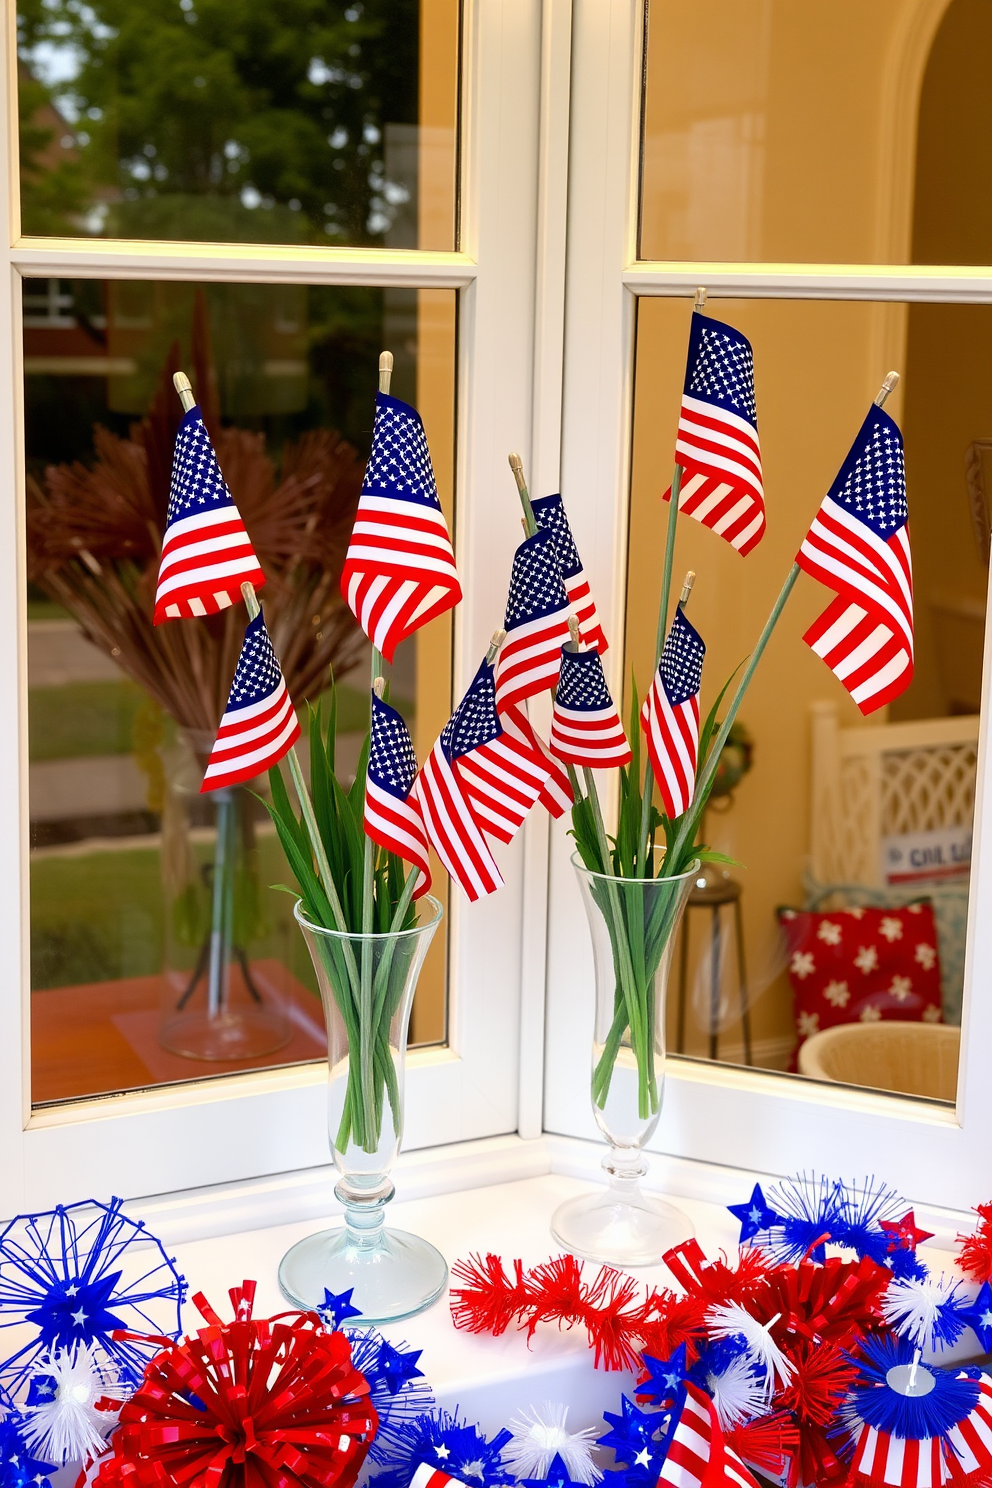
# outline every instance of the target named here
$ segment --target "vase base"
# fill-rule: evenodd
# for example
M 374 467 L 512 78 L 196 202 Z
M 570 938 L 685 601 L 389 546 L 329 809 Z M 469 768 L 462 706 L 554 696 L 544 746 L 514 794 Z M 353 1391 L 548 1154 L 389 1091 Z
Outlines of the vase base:
M 622 1267 L 646 1266 L 660 1263 L 667 1251 L 695 1236 L 692 1221 L 676 1207 L 634 1185 L 625 1185 L 622 1194 L 612 1185 L 592 1193 L 580 1195 L 561 1204 L 552 1215 L 551 1229 L 554 1240 L 568 1251 L 581 1258 Z
M 209 1061 L 233 1061 L 257 1058 L 276 1051 L 289 1042 L 290 1034 L 287 1019 L 283 1013 L 264 1008 L 247 1007 L 236 1011 L 225 1010 L 212 1017 L 202 1009 L 179 1012 L 163 1021 L 158 1042 L 169 1052 L 188 1058 Z
M 351 1231 L 344 1227 L 308 1236 L 286 1252 L 279 1266 L 278 1279 L 283 1296 L 294 1305 L 308 1310 L 323 1305 L 325 1290 L 335 1295 L 352 1289 L 351 1305 L 360 1309 L 361 1322 L 383 1323 L 413 1316 L 434 1304 L 447 1286 L 448 1267 L 441 1253 L 426 1240 L 404 1231 L 387 1228 L 380 1231 L 375 1245 L 357 1244 Z

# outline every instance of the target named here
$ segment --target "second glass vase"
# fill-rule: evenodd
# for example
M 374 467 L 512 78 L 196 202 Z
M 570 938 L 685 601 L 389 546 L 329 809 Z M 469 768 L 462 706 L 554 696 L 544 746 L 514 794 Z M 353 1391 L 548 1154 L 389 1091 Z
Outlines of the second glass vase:
M 413 998 L 423 961 L 442 916 L 442 904 L 427 895 L 416 905 L 414 925 L 404 931 L 350 935 L 311 924 L 297 903 L 296 915 L 316 969 L 324 1009 L 328 1043 L 328 1130 L 333 1159 L 339 1175 L 334 1194 L 345 1206 L 344 1226 L 302 1239 L 284 1255 L 278 1272 L 282 1294 L 296 1306 L 312 1309 L 324 1306 L 325 1296 L 351 1292 L 351 1306 L 359 1309 L 362 1321 L 383 1322 L 413 1315 L 435 1302 L 447 1282 L 447 1266 L 439 1251 L 422 1238 L 384 1225 L 384 1208 L 395 1192 L 389 1175 L 402 1138 L 405 1058 Z
M 667 987 L 674 944 L 691 887 L 699 871 L 698 863 L 677 878 L 618 879 L 587 870 L 576 854 L 573 859 L 592 936 L 595 980 L 595 1004 L 591 1091 L 594 1118 L 611 1147 L 603 1163 L 609 1177 L 608 1188 L 566 1201 L 552 1215 L 552 1232 L 557 1242 L 578 1256 L 620 1266 L 657 1264 L 665 1252 L 693 1235 L 692 1223 L 679 1209 L 642 1190 L 640 1180 L 647 1171 L 642 1149 L 656 1129 L 661 1112 L 665 1070 L 665 1024 Z

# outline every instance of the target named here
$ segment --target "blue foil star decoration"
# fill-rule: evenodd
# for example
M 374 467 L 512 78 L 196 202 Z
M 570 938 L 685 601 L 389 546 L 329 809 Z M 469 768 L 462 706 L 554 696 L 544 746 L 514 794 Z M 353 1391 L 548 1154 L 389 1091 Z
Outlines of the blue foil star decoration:
M 92 1349 L 96 1363 L 104 1366 L 125 1384 L 139 1385 L 148 1359 L 159 1350 L 159 1343 L 112 1337 L 116 1329 L 142 1335 L 179 1337 L 186 1283 L 158 1240 L 141 1223 L 126 1216 L 120 1198 L 105 1203 L 91 1199 L 39 1213 L 16 1216 L 0 1231 L 0 1330 L 11 1329 L 19 1347 L 0 1364 L 0 1396 L 22 1406 L 36 1365 L 49 1352 L 85 1345 Z M 0 1341 L 0 1360 L 6 1351 Z
M 379 1417 L 379 1426 L 370 1449 L 370 1460 L 380 1465 L 391 1466 L 395 1452 L 405 1450 L 406 1436 L 411 1427 L 435 1405 L 434 1393 L 417 1365 L 422 1351 L 409 1349 L 404 1345 L 394 1347 L 373 1329 L 345 1328 L 351 1347 L 353 1365 L 369 1383 L 369 1398 Z
M 23 1441 L 20 1429 L 23 1421 L 15 1412 L 0 1419 L 0 1485 L 4 1488 L 51 1488 L 49 1476 L 57 1471 L 56 1467 L 34 1458 Z
M 663 1424 L 662 1418 L 655 1412 L 642 1412 L 627 1396 L 621 1396 L 621 1415 L 604 1411 L 604 1420 L 613 1428 L 598 1439 L 598 1445 L 611 1449 L 619 1462 L 631 1466 L 641 1466 L 647 1469 L 656 1458 L 660 1465 L 663 1453 L 656 1445 L 654 1438 Z
M 340 1329 L 343 1323 L 348 1319 L 361 1316 L 361 1309 L 351 1305 L 354 1287 L 336 1295 L 325 1288 L 323 1303 L 318 1304 L 316 1309 L 325 1327 L 335 1330 Z
M 973 1329 L 984 1352 L 992 1352 L 992 1286 L 987 1281 L 981 1286 L 975 1299 L 967 1306 L 959 1309 L 958 1314 L 961 1321 Z
M 637 1385 L 636 1392 L 638 1397 L 663 1405 L 673 1401 L 687 1376 L 686 1355 L 686 1344 L 681 1344 L 667 1360 L 658 1360 L 647 1354 L 642 1355 L 642 1362 L 649 1375 L 647 1380 Z
M 57 1382 L 54 1376 L 42 1374 L 37 1374 L 30 1377 L 26 1406 L 32 1408 L 51 1402 L 57 1392 Z
M 760 1185 L 755 1184 L 750 1199 L 745 1204 L 727 1206 L 730 1213 L 738 1219 L 741 1225 L 740 1244 L 746 1244 L 758 1234 L 781 1222 L 780 1217 L 767 1205 Z
M 585 1485 L 577 1484 L 570 1478 L 565 1465 L 560 1455 L 556 1454 L 550 1464 L 546 1475 L 542 1478 L 525 1478 L 518 1480 L 520 1488 L 585 1488 Z

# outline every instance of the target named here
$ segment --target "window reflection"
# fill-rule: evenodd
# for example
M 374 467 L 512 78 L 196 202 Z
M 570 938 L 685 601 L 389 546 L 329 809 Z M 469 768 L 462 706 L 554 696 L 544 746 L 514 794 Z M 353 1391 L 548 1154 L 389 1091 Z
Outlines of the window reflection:
M 992 45 L 992 13 L 982 0 L 837 0 L 827 7 L 776 0 L 653 0 L 649 19 L 643 144 L 640 255 L 647 259 L 721 261 L 977 264 L 992 262 L 992 216 L 988 205 L 992 147 L 984 110 L 985 60 Z
M 458 32 L 458 0 L 351 0 L 339 5 L 302 0 L 267 8 L 218 0 L 184 0 L 151 8 L 140 0 L 20 0 L 18 18 L 22 230 L 27 234 L 86 234 L 128 238 L 363 245 L 451 249 L 454 245 Z
M 296 704 L 326 699 L 332 667 L 337 680 L 339 779 L 350 785 L 367 723 L 368 647 L 339 596 L 338 581 L 371 434 L 378 351 L 395 347 L 394 390 L 423 411 L 443 500 L 451 517 L 455 298 L 451 292 L 105 281 L 26 280 L 24 298 L 29 597 L 28 620 L 33 1100 L 36 1104 L 320 1057 L 324 1030 L 308 957 L 292 918 L 292 898 L 276 888 L 290 878 L 264 808 L 265 778 L 238 792 L 226 829 L 238 866 L 231 879 L 232 994 L 267 1031 L 258 1048 L 229 1058 L 195 1059 L 164 1032 L 170 1016 L 203 995 L 219 824 L 213 798 L 198 796 L 203 764 L 226 697 L 245 622 L 241 607 L 209 619 L 150 629 L 150 616 L 178 405 L 170 380 L 176 366 L 190 369 L 224 469 L 266 571 L 265 616 Z M 450 626 L 440 623 L 399 650 L 390 677 L 391 698 L 409 719 L 422 757 L 450 708 Z M 426 1043 L 444 1039 L 446 951 L 441 941 L 421 979 L 412 1037 Z
M 689 610 L 708 647 L 702 703 L 705 710 L 756 639 L 811 520 L 889 366 L 903 368 L 902 382 L 887 406 L 904 430 L 914 566 L 917 658 L 914 682 L 896 702 L 867 719 L 800 637 L 824 607 L 826 591 L 802 575 L 747 694 L 722 780 L 704 823 L 703 839 L 735 860 L 733 867 L 711 868 L 690 909 L 672 975 L 670 1047 L 689 1054 L 953 1100 L 960 1024 L 988 572 L 988 523 L 984 466 L 992 385 L 984 351 L 992 320 L 989 307 L 720 301 L 713 313 L 740 328 L 753 343 L 768 522 L 765 538 L 745 560 L 692 520 L 679 521 L 675 565 L 698 572 Z M 660 500 L 671 469 L 690 311 L 683 302 L 639 300 L 627 613 L 627 672 L 648 676 L 666 515 Z M 942 370 L 960 368 L 951 391 Z

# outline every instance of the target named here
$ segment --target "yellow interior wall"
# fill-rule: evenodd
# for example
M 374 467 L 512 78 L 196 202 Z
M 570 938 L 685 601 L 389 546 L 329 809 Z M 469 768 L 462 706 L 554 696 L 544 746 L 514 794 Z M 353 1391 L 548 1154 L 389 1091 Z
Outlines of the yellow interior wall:
M 916 609 L 916 673 L 912 686 L 889 709 L 893 719 L 918 718 L 974 709 L 980 699 L 984 610 L 988 576 L 975 538 L 966 495 L 965 460 L 970 443 L 992 437 L 992 306 L 916 305 L 909 308 L 904 434 L 910 485 Z M 992 124 L 987 105 L 987 59 L 992 53 L 992 7 L 983 0 L 953 0 L 938 31 L 926 67 L 921 94 L 913 224 L 913 257 L 917 262 L 992 264 Z
M 459 22 L 459 0 L 420 0 L 420 144 L 418 164 L 418 244 L 421 249 L 447 250 L 454 246 L 456 192 Z M 424 422 L 441 502 L 452 534 L 455 530 L 454 472 L 457 297 L 453 291 L 421 290 L 417 291 L 417 405 Z M 417 632 L 415 749 L 422 762 L 450 715 L 452 676 L 452 618 L 450 612 Z M 419 982 L 411 1023 L 411 1040 L 418 1043 L 443 1041 L 446 1029 L 447 917 L 428 954 Z M 433 858 L 433 894 L 449 909 L 449 881 L 437 860 Z
M 662 259 L 842 262 L 906 262 L 910 247 L 906 170 L 911 172 L 919 75 L 933 31 L 948 0 L 805 0 L 652 0 L 648 44 L 648 86 L 645 114 L 641 257 Z

